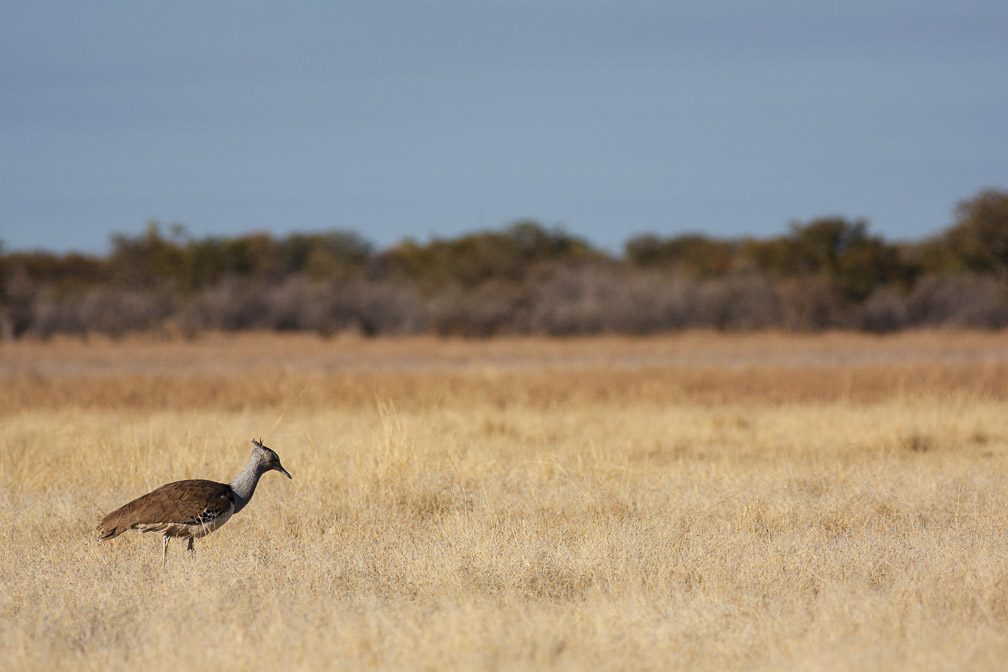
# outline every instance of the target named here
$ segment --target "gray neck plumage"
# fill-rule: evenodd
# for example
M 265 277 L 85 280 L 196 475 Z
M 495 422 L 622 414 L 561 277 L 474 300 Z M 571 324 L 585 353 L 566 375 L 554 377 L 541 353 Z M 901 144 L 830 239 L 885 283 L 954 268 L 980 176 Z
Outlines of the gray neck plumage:
M 232 491 L 234 495 L 235 504 L 234 513 L 237 513 L 246 506 L 252 497 L 263 471 L 258 460 L 253 457 L 241 473 L 230 485 Z

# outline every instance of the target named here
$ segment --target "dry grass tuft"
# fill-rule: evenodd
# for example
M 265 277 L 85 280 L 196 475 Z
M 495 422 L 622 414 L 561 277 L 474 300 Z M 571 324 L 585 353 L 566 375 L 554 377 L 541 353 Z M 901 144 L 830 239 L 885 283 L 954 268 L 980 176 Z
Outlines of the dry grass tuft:
M 919 334 L 889 339 L 685 336 L 646 340 L 332 342 L 267 337 L 180 344 L 26 343 L 2 352 L 10 386 L 0 393 L 0 549 L 0 640 L 4 669 L 431 669 L 778 669 L 861 668 L 1000 669 L 1008 656 L 1008 429 L 1005 388 L 994 376 L 1004 364 L 1005 347 L 982 336 Z M 167 571 L 161 571 L 159 538 L 132 534 L 99 545 L 92 532 L 102 513 L 168 480 L 190 477 L 232 478 L 248 456 L 248 439 L 261 434 L 279 453 L 295 480 L 266 476 L 251 506 L 220 531 L 198 542 L 193 559 L 172 546 Z

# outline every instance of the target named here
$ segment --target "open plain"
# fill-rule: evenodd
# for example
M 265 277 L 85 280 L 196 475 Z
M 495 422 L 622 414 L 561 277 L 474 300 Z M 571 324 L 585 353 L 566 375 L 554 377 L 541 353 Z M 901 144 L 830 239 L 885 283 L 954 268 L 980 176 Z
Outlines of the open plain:
M 257 334 L 209 335 L 190 341 L 143 338 L 31 341 L 0 344 L 0 668 L 21 670 L 466 669 L 510 670 L 1003 669 L 1008 657 L 1008 334 L 923 332 L 881 337 L 858 335 L 728 335 L 704 332 L 646 338 L 438 340 Z M 294 480 L 266 474 L 251 505 L 218 532 L 198 541 L 191 558 L 175 543 L 162 571 L 159 536 L 133 533 L 99 544 L 93 530 L 103 514 L 163 483 L 188 477 L 231 481 L 259 436 L 279 454 Z

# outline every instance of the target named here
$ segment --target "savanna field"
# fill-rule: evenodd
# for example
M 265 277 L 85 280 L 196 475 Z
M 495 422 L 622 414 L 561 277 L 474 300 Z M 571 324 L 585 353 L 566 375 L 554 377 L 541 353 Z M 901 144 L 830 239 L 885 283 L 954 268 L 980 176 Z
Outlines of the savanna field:
M 919 332 L 883 337 L 856 335 L 728 335 L 700 332 L 645 338 L 439 340 L 252 334 L 172 341 L 142 337 L 0 343 L 0 670 L 472 669 L 499 670 L 1004 669 L 1008 658 L 1008 333 Z M 103 514 L 164 483 L 185 478 L 234 479 L 259 437 L 277 452 L 294 480 L 267 473 L 248 507 L 217 532 L 196 542 L 193 557 L 176 541 L 162 570 L 160 535 L 132 532 L 100 544 L 93 531 Z

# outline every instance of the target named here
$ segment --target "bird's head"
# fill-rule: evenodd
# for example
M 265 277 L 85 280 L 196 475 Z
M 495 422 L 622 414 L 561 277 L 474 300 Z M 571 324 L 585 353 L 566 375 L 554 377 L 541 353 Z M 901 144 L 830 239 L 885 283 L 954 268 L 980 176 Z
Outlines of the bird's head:
M 293 478 L 282 465 L 276 452 L 263 444 L 261 439 L 257 440 L 253 439 L 252 442 L 254 447 L 253 452 L 253 456 L 258 458 L 258 462 L 260 466 L 261 472 L 272 470 L 279 471 L 290 479 Z

